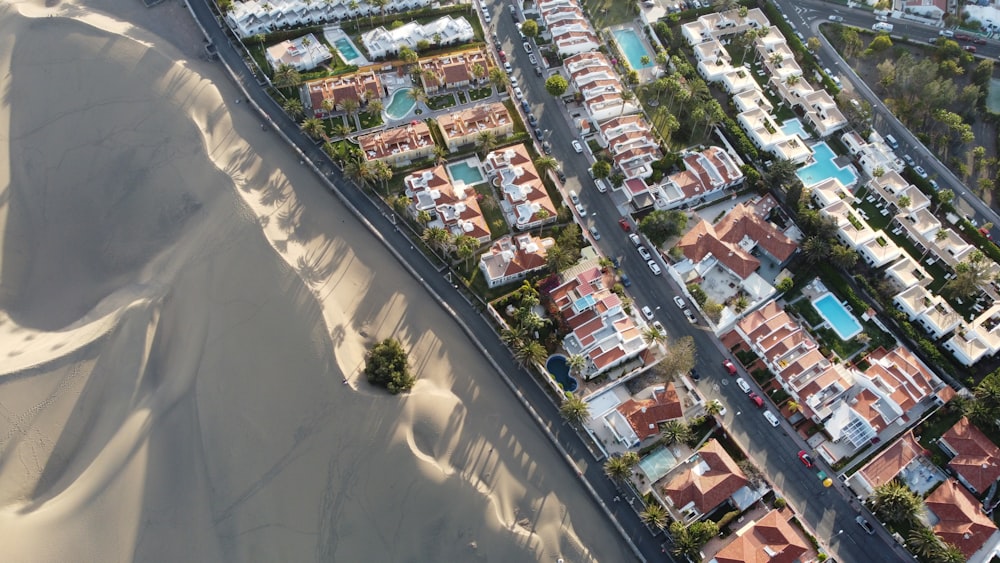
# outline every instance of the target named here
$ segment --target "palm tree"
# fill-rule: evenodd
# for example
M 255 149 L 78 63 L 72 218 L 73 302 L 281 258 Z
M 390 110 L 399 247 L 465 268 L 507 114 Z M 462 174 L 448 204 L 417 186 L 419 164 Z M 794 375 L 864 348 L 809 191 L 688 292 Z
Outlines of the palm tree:
M 680 420 L 672 420 L 665 423 L 661 431 L 660 438 L 663 443 L 668 446 L 680 442 L 685 442 L 690 438 L 691 434 L 690 428 Z
M 642 336 L 647 345 L 659 345 L 665 343 L 669 337 L 665 332 L 654 326 L 650 325 L 645 329 L 643 331 Z
M 533 163 L 539 175 L 544 176 L 548 171 L 555 170 L 558 166 L 558 161 L 554 158 L 550 156 L 546 156 L 542 155 L 535 159 Z
M 408 94 L 410 98 L 414 100 L 414 102 L 419 103 L 426 103 L 428 99 L 427 93 L 424 89 L 419 87 L 414 87 L 416 88 L 412 88 Z
M 706 403 L 705 407 L 705 411 L 707 415 L 711 416 L 715 416 L 719 414 L 722 410 L 722 404 L 717 400 L 713 400 Z
M 384 109 L 384 105 L 381 99 L 376 98 L 369 101 L 366 108 L 366 113 L 373 116 L 377 115 Z
M 338 137 L 343 138 L 349 135 L 353 130 L 353 129 L 342 121 L 337 124 L 333 126 L 332 131 L 334 135 Z
M 476 144 L 482 152 L 482 158 L 486 158 L 486 155 L 497 146 L 497 139 L 495 134 L 489 130 L 485 130 L 478 133 L 476 140 Z
M 483 65 L 479 63 L 475 63 L 472 68 L 472 73 L 475 78 L 477 83 L 482 81 L 482 79 L 486 77 L 487 73 L 486 69 Z
M 914 554 L 928 559 L 932 558 L 941 551 L 943 547 L 940 539 L 932 529 L 925 526 L 921 525 L 913 528 L 907 538 L 906 547 Z
M 389 195 L 388 190 L 389 190 L 388 183 L 393 178 L 393 170 L 386 162 L 379 160 L 374 162 L 374 170 L 373 177 L 379 181 L 385 191 L 387 196 Z
M 282 106 L 285 112 L 294 120 L 298 120 L 304 116 L 304 109 L 301 101 L 296 98 L 288 98 L 283 102 Z
M 914 493 L 903 483 L 895 479 L 875 488 L 869 500 L 872 510 L 881 520 L 896 523 L 911 523 L 916 521 L 922 509 L 923 503 L 922 499 Z
M 431 214 L 426 210 L 421 210 L 417 212 L 416 219 L 420 225 L 426 228 L 426 226 L 432 219 Z M 402 199 L 409 199 L 404 197 L 403 195 Z
M 489 72 L 489 77 L 490 81 L 498 92 L 502 91 L 506 86 L 508 82 L 508 79 L 504 70 L 498 67 L 492 67 Z
M 937 553 L 934 559 L 934 563 L 963 563 L 967 560 L 963 552 L 956 546 L 950 543 L 945 543 L 941 551 Z
M 340 104 L 343 110 L 348 117 L 348 119 L 354 119 L 355 114 L 360 106 L 358 100 L 351 98 L 346 98 L 340 102 Z
M 563 418 L 571 424 L 580 424 L 590 418 L 589 404 L 582 399 L 567 391 L 566 397 L 560 407 L 560 413 Z
M 456 238 L 455 244 L 456 246 L 456 253 L 458 257 L 466 262 L 466 269 L 469 268 L 468 260 L 474 256 L 480 245 L 478 239 L 465 235 L 461 235 Z
M 936 196 L 935 198 L 937 202 L 936 207 L 936 211 L 942 205 L 950 204 L 953 200 L 955 195 L 953 191 L 949 189 L 942 189 L 935 194 Z
M 789 411 L 793 413 L 797 412 L 801 410 L 801 406 L 797 402 L 793 400 L 789 400 L 787 404 L 787 407 Z
M 515 351 L 515 359 L 524 366 L 540 363 L 546 359 L 547 352 L 540 342 L 536 340 L 525 342 L 523 346 Z
M 301 77 L 298 71 L 290 65 L 284 64 L 280 64 L 273 74 L 273 85 L 279 89 L 297 86 L 301 83 Z
M 348 4 L 349 9 L 354 13 L 355 19 L 355 30 L 357 30 L 358 9 L 360 5 L 357 0 L 351 0 Z
M 652 503 L 647 505 L 644 511 L 640 513 L 640 518 L 648 525 L 661 530 L 666 527 L 669 519 L 666 511 L 662 505 L 655 501 Z
M 734 300 L 733 305 L 734 310 L 737 314 L 741 313 L 746 310 L 749 305 L 749 300 L 745 295 L 741 294 Z
M 321 103 L 321 107 L 326 114 L 327 118 L 332 126 L 333 112 L 334 112 L 335 104 L 334 100 L 330 98 L 324 98 Z
M 567 363 L 570 370 L 571 374 L 578 376 L 582 373 L 586 367 L 586 360 L 585 356 L 578 354 L 573 354 L 568 357 Z
M 615 456 L 608 458 L 604 465 L 605 474 L 614 481 L 619 482 L 623 482 L 629 478 L 632 474 L 632 467 L 626 459 L 622 456 Z
M 526 334 L 526 332 L 518 327 L 513 327 L 502 330 L 500 336 L 503 343 L 511 348 L 517 348 L 522 344 Z
M 536 217 L 539 224 L 539 236 L 541 236 L 543 227 L 546 219 L 550 216 L 548 209 L 540 208 L 535 214 Z
M 440 145 L 435 145 L 433 153 L 435 157 L 436 164 L 441 165 L 445 163 L 448 153 L 447 149 Z
M 325 135 L 325 129 L 323 123 L 320 119 L 314 117 L 306 119 L 302 122 L 301 126 L 304 132 L 311 137 L 316 140 L 322 139 Z

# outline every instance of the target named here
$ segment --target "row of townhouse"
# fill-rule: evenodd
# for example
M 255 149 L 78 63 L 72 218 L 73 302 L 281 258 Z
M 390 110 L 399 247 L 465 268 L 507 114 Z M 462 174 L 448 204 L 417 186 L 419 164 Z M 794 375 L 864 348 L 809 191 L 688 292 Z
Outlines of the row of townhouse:
M 797 134 L 786 134 L 769 113 L 774 109 L 761 89 L 750 68 L 745 66 L 734 67 L 730 56 L 723 43 L 723 38 L 756 29 L 753 47 L 756 56 L 769 78 L 769 84 L 784 102 L 801 111 L 805 120 L 824 138 L 847 126 L 847 120 L 826 90 L 816 90 L 807 81 L 784 37 L 776 27 L 771 27 L 761 9 L 753 9 L 741 17 L 738 10 L 709 14 L 682 26 L 682 33 L 693 48 L 699 73 L 708 81 L 720 84 L 733 98 L 740 111 L 737 121 L 759 149 L 773 153 L 778 157 L 797 163 L 806 162 L 813 153 Z
M 537 5 L 542 20 L 551 36 L 552 42 L 560 56 L 567 57 L 581 53 L 596 52 L 600 46 L 601 42 L 576 0 L 541 0 Z
M 568 279 L 550 292 L 550 298 L 570 332 L 564 338 L 562 344 L 568 354 L 583 356 L 587 362 L 583 373 L 584 379 L 591 379 L 638 356 L 648 349 L 640 328 L 632 317 L 626 313 L 621 298 L 610 290 L 616 278 L 595 266 Z
M 878 434 L 894 425 L 905 426 L 918 406 L 926 406 L 927 401 L 942 404 L 948 391 L 945 385 L 909 350 L 900 346 L 890 351 L 880 348 L 869 353 L 866 358 L 869 367 L 863 371 L 854 367 L 832 362 L 821 353 L 814 338 L 773 300 L 736 323 L 735 332 L 764 362 L 787 393 L 801 406 L 803 415 L 824 426 L 839 448 L 839 454 L 823 445 L 818 449 L 830 462 L 850 454 L 871 442 Z
M 354 73 L 309 81 L 300 86 L 300 98 L 306 111 L 312 112 L 313 116 L 321 118 L 327 117 L 324 101 L 329 100 L 334 110 L 343 110 L 345 100 L 351 100 L 361 105 L 372 99 L 382 99 L 389 95 L 379 74 L 373 70 L 363 70 Z M 453 54 L 423 58 L 417 62 L 420 72 L 421 85 L 427 94 L 481 84 L 488 80 L 489 60 L 482 48 Z
M 614 69 L 605 55 L 596 51 L 574 55 L 565 59 L 564 68 L 569 76 L 569 82 L 582 98 L 582 104 L 590 119 L 596 123 L 627 114 L 640 112 L 638 101 L 625 99 L 621 93 L 624 89 Z
M 243 38 L 287 28 L 313 25 L 378 14 L 383 10 L 363 1 L 334 0 L 328 1 L 294 0 L 236 0 L 224 17 L 236 33 Z M 385 7 L 385 11 L 406 11 L 429 5 L 429 0 L 400 0 Z
M 389 29 L 381 26 L 361 34 L 361 41 L 372 58 L 379 59 L 395 55 L 404 47 L 416 51 L 418 43 L 426 41 L 433 45 L 453 45 L 471 41 L 476 37 L 473 27 L 465 17 L 454 17 L 446 15 L 425 24 L 414 21 L 409 22 L 397 28 Z
M 902 160 L 898 158 L 879 133 L 873 129 L 867 140 L 854 131 L 845 132 L 840 138 L 849 152 L 858 162 L 868 177 L 875 177 L 890 171 L 902 173 L 905 165 Z
M 811 187 L 811 196 L 821 214 L 835 222 L 838 241 L 856 251 L 871 268 L 884 268 L 884 275 L 899 290 L 893 300 L 895 306 L 907 315 L 909 321 L 918 324 L 935 340 L 951 335 L 942 345 L 963 365 L 969 366 L 1000 351 L 1000 306 L 980 307 L 977 316 L 967 321 L 960 316 L 946 300 L 927 289 L 933 279 L 922 265 L 884 234 L 871 228 L 865 217 L 848 203 L 854 197 L 838 180 L 831 178 Z M 867 182 L 870 199 L 883 209 L 883 215 L 892 216 L 890 228 L 909 239 L 922 254 L 920 262 L 930 265 L 938 263 L 952 273 L 959 264 L 968 260 L 975 251 L 975 247 L 967 242 L 953 229 L 942 224 L 932 211 L 930 199 L 892 168 Z M 997 288 L 991 283 L 981 288 L 985 294 L 996 301 Z M 1000 274 L 1000 266 L 990 261 L 988 265 L 990 280 Z

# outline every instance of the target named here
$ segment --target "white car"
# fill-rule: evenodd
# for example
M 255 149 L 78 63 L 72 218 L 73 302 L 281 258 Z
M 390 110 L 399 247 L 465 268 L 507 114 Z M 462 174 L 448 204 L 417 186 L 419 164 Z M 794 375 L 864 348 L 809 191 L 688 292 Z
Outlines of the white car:
M 487 23 L 491 23 L 491 17 L 489 13 L 484 9 L 482 12 L 484 21 Z
M 537 65 L 537 61 L 536 57 L 532 54 L 528 56 L 529 62 L 529 63 L 534 66 Z
M 628 236 L 630 240 L 634 245 L 638 247 L 642 245 L 641 240 L 638 235 L 634 233 L 630 233 Z
M 923 179 L 927 179 L 928 175 L 924 168 L 921 166 L 918 166 L 914 167 L 914 172 Z
M 658 264 L 653 260 L 651 259 L 647 261 L 648 268 L 649 267 L 653 274 L 657 276 L 661 275 L 661 270 Z
M 693 324 L 697 324 L 697 318 L 692 312 L 690 309 L 685 309 L 684 308 L 683 313 L 689 322 L 689 323 Z
M 512 68 L 509 62 L 504 62 L 503 65 L 505 71 L 509 76 L 512 72 Z
M 645 260 L 651 260 L 651 255 L 647 249 L 643 246 L 642 247 L 641 245 L 637 247 L 637 250 L 641 257 Z
M 641 311 L 644 317 L 649 320 L 653 320 L 654 316 L 653 310 L 651 309 L 647 306 L 642 306 Z
M 673 301 L 677 306 L 678 308 L 683 309 L 684 309 L 686 304 L 683 298 L 679 296 L 675 296 L 673 297 Z
M 514 91 L 515 97 L 519 100 L 523 99 L 523 93 L 519 87 L 514 87 Z
M 769 410 L 764 410 L 763 415 L 768 422 L 774 427 L 778 427 L 780 423 L 777 417 Z
M 652 326 L 656 329 L 662 333 L 666 333 L 664 326 L 658 321 L 653 321 Z
M 519 82 L 516 76 L 511 75 L 509 81 L 511 85 L 511 86 L 516 88 L 519 87 Z
M 595 226 L 590 226 L 589 231 L 595 240 L 600 240 L 601 236 L 599 232 Z
M 578 196 L 576 192 L 572 190 L 568 192 L 568 194 L 570 199 L 573 204 L 576 205 L 580 204 L 580 201 Z
M 745 393 L 749 393 L 751 389 L 747 382 L 742 378 L 737 377 L 736 382 L 737 386 Z
M 579 141 L 575 140 L 572 140 L 572 145 L 576 153 L 582 153 L 583 149 L 582 145 Z
M 710 402 L 718 406 L 719 410 L 718 414 L 720 415 L 718 416 L 724 416 L 727 414 L 727 410 L 723 404 L 718 400 L 713 400 Z
M 529 54 L 532 53 L 532 49 L 529 42 L 525 41 L 523 44 L 523 48 L 525 52 Z
M 829 21 L 838 22 L 843 22 L 844 20 L 845 19 L 841 16 L 835 15 L 830 15 L 828 18 Z

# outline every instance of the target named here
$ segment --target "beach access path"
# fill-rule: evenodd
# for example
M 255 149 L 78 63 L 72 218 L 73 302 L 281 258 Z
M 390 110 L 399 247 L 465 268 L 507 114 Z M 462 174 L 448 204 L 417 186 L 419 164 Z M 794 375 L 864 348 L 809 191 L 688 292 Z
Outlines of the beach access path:
M 246 65 L 241 54 L 232 43 L 235 39 L 228 27 L 219 20 L 209 4 L 210 0 L 189 0 L 188 7 L 230 73 L 252 102 L 245 107 L 252 112 L 251 104 L 261 111 L 269 126 L 281 133 L 304 160 L 309 162 L 342 201 L 366 223 L 373 233 L 456 319 L 510 384 L 528 410 L 573 466 L 586 489 L 632 545 L 638 559 L 646 561 L 675 561 L 663 550 L 664 534 L 653 535 L 628 503 L 615 503 L 613 499 L 623 493 L 604 475 L 602 463 L 596 461 L 576 431 L 563 421 L 555 404 L 531 375 L 515 363 L 511 354 L 499 339 L 493 327 L 412 244 L 381 209 L 348 181 L 337 167 L 333 165 L 314 140 L 304 134 L 300 128 L 264 90 Z

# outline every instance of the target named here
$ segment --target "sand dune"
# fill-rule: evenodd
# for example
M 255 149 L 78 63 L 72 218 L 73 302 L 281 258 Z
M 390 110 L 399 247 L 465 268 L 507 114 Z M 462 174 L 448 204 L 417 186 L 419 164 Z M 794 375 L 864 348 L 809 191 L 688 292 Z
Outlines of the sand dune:
M 630 555 L 548 443 L 457 326 L 376 242 L 246 110 L 218 68 L 193 59 L 193 25 L 178 2 L 148 10 L 109 2 L 47 8 L 39 2 L 0 6 L 0 75 L 6 76 L 0 113 L 0 288 L 0 559 L 7 561 L 246 561 L 629 560 Z M 409 348 L 421 381 L 406 397 L 391 397 L 371 389 L 359 374 L 368 343 L 393 334 Z

